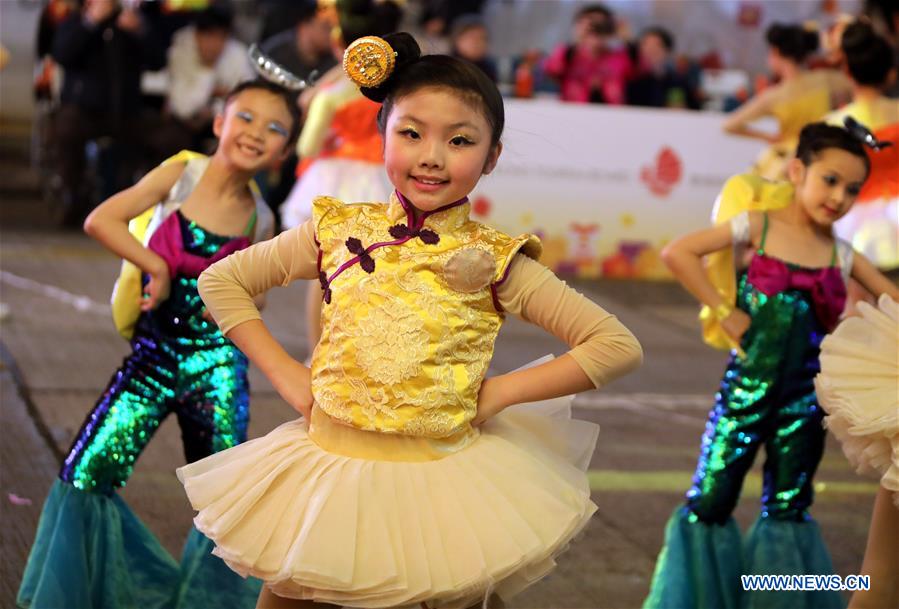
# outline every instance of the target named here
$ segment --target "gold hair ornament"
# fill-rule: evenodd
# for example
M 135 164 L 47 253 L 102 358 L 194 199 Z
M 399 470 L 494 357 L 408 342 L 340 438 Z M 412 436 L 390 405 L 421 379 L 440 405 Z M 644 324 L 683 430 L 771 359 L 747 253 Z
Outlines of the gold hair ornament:
M 366 36 L 358 39 L 348 46 L 343 56 L 343 68 L 348 77 L 355 83 L 361 87 L 372 88 L 378 87 L 387 80 L 395 68 L 397 54 L 387 41 L 379 37 L 373 36 Z

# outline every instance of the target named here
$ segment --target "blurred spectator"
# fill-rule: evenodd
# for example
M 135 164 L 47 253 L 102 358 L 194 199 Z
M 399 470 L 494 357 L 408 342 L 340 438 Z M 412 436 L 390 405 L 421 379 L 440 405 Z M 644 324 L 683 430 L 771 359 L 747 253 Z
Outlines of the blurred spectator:
M 779 82 L 766 88 L 729 115 L 723 126 L 726 132 L 767 142 L 771 145 L 758 159 L 753 171 L 768 179 L 776 180 L 785 178 L 785 168 L 795 149 L 801 129 L 807 124 L 821 119 L 826 113 L 848 101 L 851 91 L 851 84 L 846 76 L 836 71 L 823 69 L 811 71 L 805 69 L 806 60 L 818 47 L 819 40 L 818 33 L 799 25 L 786 25 L 774 23 L 765 33 L 769 47 L 768 65 Z M 773 134 L 754 127 L 750 124 L 763 117 L 774 117 L 778 123 L 778 131 Z
M 417 36 L 424 53 L 439 53 L 446 54 L 450 52 L 453 44 L 446 37 L 453 30 L 455 22 L 460 16 L 465 15 L 479 14 L 486 0 L 420 0 L 421 10 L 419 21 L 422 30 Z
M 615 104 L 625 104 L 625 87 L 632 70 L 632 63 L 625 45 L 616 36 L 616 21 L 611 11 L 603 5 L 593 4 L 579 10 L 574 19 L 574 44 L 564 44 L 557 47 L 544 63 L 544 70 L 547 75 L 560 82 L 562 100 L 583 103 L 589 102 Z
M 54 134 L 58 150 L 59 173 L 63 184 L 63 198 L 67 223 L 77 223 L 91 205 L 89 186 L 84 179 L 86 163 L 85 150 L 88 141 L 106 137 L 108 145 L 116 149 L 115 154 L 108 155 L 117 162 L 109 183 L 104 185 L 106 192 L 111 193 L 129 186 L 139 165 L 142 145 L 140 80 L 143 69 L 160 69 L 165 63 L 165 50 L 134 9 L 122 9 L 117 0 L 86 0 L 81 11 L 73 13 L 60 24 L 53 39 L 52 56 L 65 70 L 61 96 L 61 106 L 57 114 Z
M 255 0 L 253 10 L 261 17 L 261 26 L 258 36 L 258 40 L 264 41 L 286 30 L 291 30 L 311 10 L 315 10 L 319 4 L 318 0 Z
M 271 59 L 300 78 L 307 79 L 313 71 L 323 74 L 337 63 L 332 51 L 331 35 L 332 23 L 316 9 L 315 3 L 302 3 L 302 9 L 297 15 L 297 22 L 295 26 L 280 32 L 262 42 L 259 47 Z
M 497 70 L 495 62 L 489 56 L 489 33 L 483 19 L 477 15 L 463 15 L 456 19 L 453 25 L 451 40 L 452 44 L 451 55 L 466 60 L 480 68 L 492 81 L 497 82 Z
M 682 66 L 676 65 L 673 53 L 674 47 L 674 37 L 662 27 L 652 27 L 642 32 L 638 47 L 638 69 L 636 77 L 627 85 L 627 102 L 632 105 L 654 107 L 666 107 L 700 109 L 699 96 L 695 87 L 690 81 L 686 72 L 690 65 L 684 61 Z
M 319 78 L 329 72 L 338 62 L 332 49 L 332 28 L 336 25 L 335 20 L 326 13 L 317 9 L 316 2 L 305 2 L 297 3 L 296 23 L 294 27 L 278 33 L 259 44 L 262 51 L 274 61 L 302 79 L 309 79 L 314 71 Z M 272 172 L 266 185 L 270 188 L 264 198 L 275 212 L 287 197 L 295 183 L 295 172 L 298 159 L 293 150 L 276 173 Z M 305 97 L 307 104 L 313 89 L 306 89 L 310 92 Z
M 197 14 L 194 25 L 188 26 L 175 33 L 168 55 L 169 82 L 167 100 L 168 109 L 176 128 L 173 132 L 174 140 L 168 152 L 173 153 L 182 148 L 201 149 L 205 140 L 212 138 L 212 121 L 224 96 L 236 85 L 252 76 L 252 69 L 249 62 L 245 45 L 233 38 L 231 32 L 233 14 L 228 9 L 214 5 Z
M 35 97 L 40 100 L 47 100 L 52 99 L 59 94 L 58 77 L 55 63 L 51 56 L 55 36 L 60 24 L 73 14 L 79 11 L 78 3 L 74 0 L 50 0 L 41 12 L 38 25 L 36 54 L 39 66 L 35 76 L 34 85 Z

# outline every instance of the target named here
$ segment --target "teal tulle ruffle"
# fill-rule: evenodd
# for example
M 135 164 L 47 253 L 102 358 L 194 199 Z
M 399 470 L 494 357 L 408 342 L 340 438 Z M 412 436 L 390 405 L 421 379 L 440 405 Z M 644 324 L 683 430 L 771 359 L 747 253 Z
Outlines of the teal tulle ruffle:
M 34 609 L 163 609 L 171 606 L 179 578 L 179 565 L 118 495 L 109 496 L 81 491 L 56 479 L 44 505 L 35 540 L 25 570 L 17 599 L 19 607 Z
M 802 522 L 777 520 L 769 517 L 759 517 L 750 530 L 747 536 L 744 559 L 747 574 L 772 575 L 817 575 L 826 576 L 834 573 L 830 556 L 822 538 L 818 524 L 810 519 Z M 741 609 L 842 609 L 846 607 L 846 601 L 838 591 L 751 591 L 743 594 Z
M 211 554 L 214 543 L 196 529 L 192 527 L 183 550 L 181 565 L 182 576 L 178 594 L 177 609 L 254 609 L 262 586 L 262 581 L 253 577 L 245 579 L 227 567 L 223 560 Z
M 699 521 L 684 508 L 680 506 L 670 518 L 666 527 L 665 542 L 658 559 L 649 595 L 644 602 L 643 609 L 695 609 L 700 608 L 737 609 L 739 605 L 741 562 L 741 534 L 732 517 L 723 525 L 708 525 Z

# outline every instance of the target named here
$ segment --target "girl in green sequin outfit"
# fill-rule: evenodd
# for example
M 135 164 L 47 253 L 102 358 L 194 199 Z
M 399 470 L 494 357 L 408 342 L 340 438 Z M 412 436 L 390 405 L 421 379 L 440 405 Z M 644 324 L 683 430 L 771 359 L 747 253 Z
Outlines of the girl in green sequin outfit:
M 20 607 L 83 609 L 102 607 L 148 609 L 157 607 L 234 608 L 253 606 L 259 590 L 259 580 L 243 580 L 211 554 L 212 543 L 193 528 L 179 565 L 115 492 L 128 481 L 135 463 L 163 420 L 174 412 L 181 428 L 186 460 L 192 462 L 245 441 L 249 416 L 248 360 L 210 319 L 197 292 L 197 277 L 209 264 L 272 234 L 273 218 L 265 203 L 251 192 L 248 184 L 254 175 L 284 158 L 298 132 L 299 114 L 291 95 L 285 89 L 261 80 L 237 86 L 213 125 L 220 144 L 211 159 L 184 152 L 150 172 L 139 183 L 104 202 L 85 221 L 85 231 L 116 254 L 136 265 L 143 272 L 143 294 L 130 352 L 83 423 L 47 499 L 17 599 Z M 129 221 L 162 202 L 156 213 L 170 212 L 144 245 L 129 232 Z
M 682 237 L 663 250 L 663 258 L 686 289 L 712 310 L 726 332 L 740 345 L 731 355 L 703 436 L 697 469 L 684 506 L 679 507 L 668 522 L 665 541 L 644 608 L 837 608 L 846 604 L 836 591 L 800 592 L 743 592 L 741 574 L 830 575 L 833 567 L 816 523 L 808 513 L 813 493 L 813 476 L 824 451 L 823 413 L 813 390 L 821 340 L 836 325 L 845 303 L 847 278 L 852 277 L 873 293 L 899 296 L 899 290 L 861 255 L 833 236 L 832 225 L 850 209 L 871 167 L 862 143 L 845 129 L 814 122 L 802 130 L 795 160 L 788 167 L 794 190 L 792 205 L 770 212 L 746 211 L 726 223 Z M 732 516 L 745 476 L 762 445 L 766 450 L 761 514 L 744 541 Z M 745 260 L 747 251 L 753 251 L 748 267 L 738 270 L 736 307 L 727 304 L 703 271 L 702 256 L 732 246 L 736 249 L 734 260 Z

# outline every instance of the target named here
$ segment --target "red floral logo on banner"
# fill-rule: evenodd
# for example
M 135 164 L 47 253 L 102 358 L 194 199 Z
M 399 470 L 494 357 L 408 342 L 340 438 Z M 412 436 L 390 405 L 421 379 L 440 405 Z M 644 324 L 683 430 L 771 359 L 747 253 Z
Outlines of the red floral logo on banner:
M 737 16 L 737 22 L 741 27 L 754 29 L 759 27 L 762 19 L 762 9 L 761 5 L 753 2 L 744 2 L 739 5 Z
M 644 166 L 641 171 L 640 178 L 653 194 L 660 196 L 667 196 L 680 181 L 682 177 L 682 163 L 676 152 L 669 147 L 663 147 L 657 155 L 653 166 Z
M 472 213 L 476 216 L 483 217 L 489 216 L 491 209 L 491 204 L 488 198 L 483 196 L 479 196 L 472 202 L 471 209 Z

